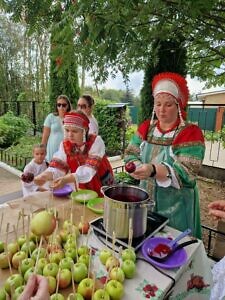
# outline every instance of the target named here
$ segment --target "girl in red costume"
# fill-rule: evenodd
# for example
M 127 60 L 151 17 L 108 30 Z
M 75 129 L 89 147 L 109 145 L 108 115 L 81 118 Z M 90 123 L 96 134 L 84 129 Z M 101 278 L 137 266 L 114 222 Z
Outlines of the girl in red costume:
M 126 151 L 125 162 L 132 161 L 136 164 L 136 169 L 130 176 L 140 180 L 140 185 L 148 191 L 155 202 L 155 211 L 169 218 L 169 225 L 182 231 L 188 228 L 192 228 L 192 234 L 200 238 L 201 234 L 199 203 L 198 189 L 196 183 L 196 176 L 202 163 L 204 156 L 205 148 L 203 135 L 201 129 L 197 126 L 185 121 L 186 117 L 185 109 L 188 101 L 189 93 L 186 80 L 181 75 L 174 73 L 167 72 L 156 75 L 153 79 L 152 86 L 154 100 L 154 107 L 151 120 L 147 120 L 142 123 L 133 137 Z M 156 114 L 157 120 L 154 117 Z
M 64 140 L 61 144 L 58 152 L 55 153 L 48 169 L 34 179 L 35 183 L 38 185 L 42 185 L 49 180 L 53 180 L 53 188 L 59 188 L 68 183 L 73 183 L 81 189 L 88 189 L 96 191 L 100 196 L 101 194 L 100 190 L 102 185 L 111 185 L 113 182 L 113 172 L 110 164 L 105 154 L 105 146 L 101 137 L 93 134 L 88 135 L 89 120 L 85 114 L 80 111 L 66 113 L 64 119 L 64 129 L 65 135 Z

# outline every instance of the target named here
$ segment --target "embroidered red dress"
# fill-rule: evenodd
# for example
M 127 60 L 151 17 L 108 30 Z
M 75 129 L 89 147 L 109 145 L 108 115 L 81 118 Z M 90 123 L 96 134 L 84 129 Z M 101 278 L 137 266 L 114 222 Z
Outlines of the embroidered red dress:
M 97 192 L 99 196 L 102 196 L 100 189 L 104 185 L 110 186 L 114 181 L 112 168 L 105 154 L 105 147 L 103 142 L 100 136 L 93 135 L 89 135 L 88 141 L 83 144 L 82 146 L 78 146 L 72 143 L 68 140 L 64 140 L 60 147 L 59 151 L 54 155 L 53 159 L 50 163 L 50 169 L 54 174 L 54 179 L 59 177 L 70 171 L 70 172 L 75 174 L 79 184 L 79 188 L 84 189 L 88 189 L 93 190 Z

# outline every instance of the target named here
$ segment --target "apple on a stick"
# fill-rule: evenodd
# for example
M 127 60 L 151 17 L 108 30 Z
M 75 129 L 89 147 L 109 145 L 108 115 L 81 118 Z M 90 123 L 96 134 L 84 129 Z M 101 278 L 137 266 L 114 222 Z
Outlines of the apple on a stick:
M 52 234 L 56 227 L 56 219 L 54 215 L 45 210 L 38 213 L 32 218 L 31 223 L 31 230 L 35 235 L 40 236 L 47 236 Z

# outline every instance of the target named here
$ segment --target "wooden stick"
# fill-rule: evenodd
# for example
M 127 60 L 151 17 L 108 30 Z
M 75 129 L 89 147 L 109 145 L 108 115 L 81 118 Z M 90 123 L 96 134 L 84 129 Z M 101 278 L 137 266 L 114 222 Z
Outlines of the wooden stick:
M 59 275 L 61 271 L 61 268 L 59 267 L 56 279 L 57 279 L 56 293 L 57 294 L 58 294 L 59 286 Z
M 39 245 L 38 250 L 38 252 L 35 264 L 34 273 L 35 275 L 37 271 L 37 263 L 39 259 L 41 247 L 42 247 L 43 237 L 44 236 L 41 236 Z
M 115 235 L 115 231 L 113 231 L 112 240 L 112 245 L 113 255 L 115 258 L 115 242 L 116 236 Z
M 133 234 L 133 221 L 131 217 L 129 220 L 129 231 L 128 244 L 128 248 L 131 248 L 132 244 Z
M 22 225 L 23 227 L 22 226 L 23 231 L 23 235 L 25 235 L 25 229 L 24 216 L 24 208 L 22 208 L 22 213 L 21 211 L 22 219 Z
M 72 283 L 72 289 L 75 296 L 76 290 L 74 281 L 73 268 L 74 264 L 72 261 L 71 265 L 71 269 Z
M 1 215 L 0 228 L 0 235 L 1 233 L 3 221 L 3 217 L 4 215 L 2 211 Z
M 92 263 L 92 255 L 91 250 L 90 248 L 89 254 L 89 258 L 88 271 L 88 278 L 90 278 L 90 274 Z

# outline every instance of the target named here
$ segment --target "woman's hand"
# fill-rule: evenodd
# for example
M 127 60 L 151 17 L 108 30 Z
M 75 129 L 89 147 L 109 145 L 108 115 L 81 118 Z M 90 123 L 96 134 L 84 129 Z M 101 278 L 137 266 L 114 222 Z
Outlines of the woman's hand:
M 46 172 L 46 171 L 42 173 L 34 178 L 34 183 L 39 186 L 40 186 L 44 185 L 47 181 L 51 181 L 53 176 L 51 172 Z
M 138 166 L 133 173 L 130 173 L 130 175 L 134 178 L 139 180 L 143 180 L 148 179 L 151 174 L 153 170 L 152 164 L 143 164 L 139 166 Z
M 46 277 L 39 275 L 32 274 L 29 278 L 24 290 L 22 294 L 20 295 L 19 300 L 30 300 L 31 298 L 34 300 L 41 300 L 46 299 L 44 300 L 49 300 L 50 298 L 48 287 L 48 281 Z
M 219 200 L 211 202 L 208 206 L 209 210 L 209 214 L 213 216 L 217 219 L 224 219 L 225 221 L 225 201 L 223 200 Z
M 60 177 L 53 181 L 52 186 L 50 186 L 54 189 L 62 188 L 67 182 L 65 178 L 65 176 L 61 177 Z
M 71 183 L 75 183 L 75 179 L 74 175 L 70 173 L 71 174 L 68 174 L 62 177 L 60 177 L 53 181 L 52 188 L 54 189 L 63 188 L 61 187 L 65 186 L 65 184 Z
M 40 186 L 44 185 L 47 181 L 44 175 L 39 175 L 34 178 L 34 183 L 39 186 Z

